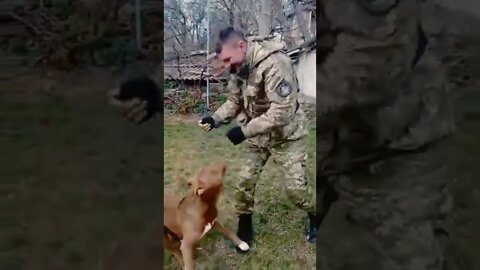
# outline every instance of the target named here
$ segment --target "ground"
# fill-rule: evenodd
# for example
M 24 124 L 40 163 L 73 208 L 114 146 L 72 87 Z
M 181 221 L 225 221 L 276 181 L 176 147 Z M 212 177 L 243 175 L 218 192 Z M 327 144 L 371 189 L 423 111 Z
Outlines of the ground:
M 256 194 L 257 199 L 254 218 L 256 233 L 256 245 L 252 253 L 246 257 L 236 254 L 232 244 L 218 234 L 209 234 L 202 243 L 197 262 L 207 269 L 315 269 L 315 247 L 304 240 L 303 231 L 303 220 L 306 214 L 292 206 L 282 191 L 283 187 L 281 171 L 271 160 L 267 165 L 258 183 Z M 208 134 L 199 128 L 194 121 L 167 117 L 164 126 L 165 149 L 164 154 L 165 174 L 165 193 L 180 194 L 185 193 L 185 179 L 195 174 L 202 165 L 206 165 L 217 159 L 225 159 L 227 163 L 227 171 L 224 185 L 225 189 L 219 203 L 220 209 L 220 221 L 233 230 L 236 229 L 233 197 L 235 179 L 241 165 L 242 150 L 243 146 L 233 146 L 224 136 L 229 127 L 223 127 Z M 309 146 L 308 172 L 313 183 L 315 172 L 315 127 L 311 123 L 311 131 L 308 138 Z M 164 269 L 172 269 L 170 259 L 167 254 Z
M 101 81 L 89 82 L 89 76 L 54 87 L 46 87 L 42 80 L 33 85 L 2 85 L 0 93 L 0 162 L 1 192 L 0 269 L 11 270 L 28 269 L 37 270 L 70 269 L 93 269 L 101 255 L 105 253 L 114 241 L 127 236 L 137 236 L 160 219 L 162 211 L 162 128 L 157 121 L 137 127 L 126 123 L 105 106 L 104 92 L 107 88 Z M 92 87 L 84 87 L 91 82 Z

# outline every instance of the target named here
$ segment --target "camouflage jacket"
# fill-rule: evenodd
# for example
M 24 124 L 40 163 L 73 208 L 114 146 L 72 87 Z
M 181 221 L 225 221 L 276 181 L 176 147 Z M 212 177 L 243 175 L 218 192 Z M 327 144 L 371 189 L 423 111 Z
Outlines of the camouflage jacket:
M 236 74 L 231 74 L 227 87 L 229 95 L 226 101 L 212 116 L 217 124 L 235 118 L 236 118 L 242 129 L 248 143 L 261 147 L 269 147 L 290 140 L 297 140 L 307 134 L 306 121 L 306 116 L 299 107 L 298 100 L 298 83 L 291 59 L 284 53 L 282 44 L 271 41 L 262 41 L 249 39 L 245 61 Z
M 454 130 L 453 114 L 441 67 L 422 38 L 419 16 L 419 0 L 321 0 L 321 9 L 330 29 L 324 32 L 334 36 L 334 46 L 323 62 L 317 68 L 317 101 L 318 135 L 333 134 L 335 144 L 349 151 L 369 155 L 377 149 L 390 149 L 413 150 L 444 137 Z

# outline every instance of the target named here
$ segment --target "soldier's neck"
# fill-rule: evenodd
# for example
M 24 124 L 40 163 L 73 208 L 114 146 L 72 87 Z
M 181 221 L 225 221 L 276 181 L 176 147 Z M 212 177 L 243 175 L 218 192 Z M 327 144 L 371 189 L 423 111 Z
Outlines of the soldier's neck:
M 245 57 L 243 62 L 240 67 L 236 70 L 236 72 L 238 76 L 242 76 L 242 74 L 248 74 L 248 70 L 250 69 L 253 62 L 254 56 L 254 52 L 253 43 L 249 41 L 248 43 L 247 41 L 247 47 Z

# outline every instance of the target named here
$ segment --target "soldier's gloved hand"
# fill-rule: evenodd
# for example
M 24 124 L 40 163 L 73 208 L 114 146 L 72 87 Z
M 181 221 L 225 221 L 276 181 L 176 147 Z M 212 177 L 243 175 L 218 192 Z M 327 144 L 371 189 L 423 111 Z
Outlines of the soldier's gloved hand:
M 130 121 L 138 124 L 147 121 L 158 112 L 161 110 L 160 101 L 160 90 L 155 81 L 147 77 L 138 77 L 136 78 L 127 80 L 118 87 L 108 92 L 107 96 L 109 104 L 117 109 L 124 117 Z
M 226 135 L 229 140 L 235 145 L 237 145 L 244 141 L 246 138 L 241 129 L 241 127 L 234 127 L 228 131 Z
M 215 120 L 211 117 L 205 117 L 198 121 L 199 126 L 203 129 L 208 132 L 208 131 L 212 130 L 215 126 Z
M 118 87 L 108 92 L 108 100 L 109 104 L 113 107 L 123 116 L 128 120 L 135 123 L 140 123 L 147 115 L 147 101 L 139 98 L 135 98 L 128 100 L 123 101 L 118 98 L 120 90 Z

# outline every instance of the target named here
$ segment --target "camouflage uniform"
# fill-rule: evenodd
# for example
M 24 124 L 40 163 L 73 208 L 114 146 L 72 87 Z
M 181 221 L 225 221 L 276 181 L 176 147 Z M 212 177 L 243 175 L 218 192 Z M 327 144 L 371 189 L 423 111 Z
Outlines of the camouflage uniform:
M 328 21 L 330 29 L 322 34 L 334 36 L 335 45 L 317 70 L 317 141 L 318 148 L 317 161 L 317 190 L 320 204 L 318 208 L 323 220 L 317 235 L 319 269 L 395 269 L 404 270 L 443 269 L 445 241 L 448 236 L 448 217 L 451 207 L 451 200 L 448 188 L 449 176 L 444 158 L 445 137 L 454 131 L 453 116 L 440 66 L 433 57 L 428 47 L 422 57 L 416 62 L 421 51 L 419 24 L 419 0 L 354 0 L 323 0 L 323 17 Z
M 307 156 L 305 141 L 307 133 L 305 113 L 298 106 L 297 96 L 298 83 L 291 60 L 283 51 L 283 45 L 276 42 L 249 39 L 245 61 L 236 74 L 231 74 L 228 84 L 229 98 L 212 116 L 216 124 L 236 118 L 247 140 L 247 150 L 244 162 L 238 178 L 236 197 L 238 214 L 250 214 L 253 210 L 255 185 L 261 171 L 270 156 L 282 167 L 288 197 L 298 207 L 310 213 L 315 213 L 315 203 L 314 194 L 309 184 L 305 168 Z

